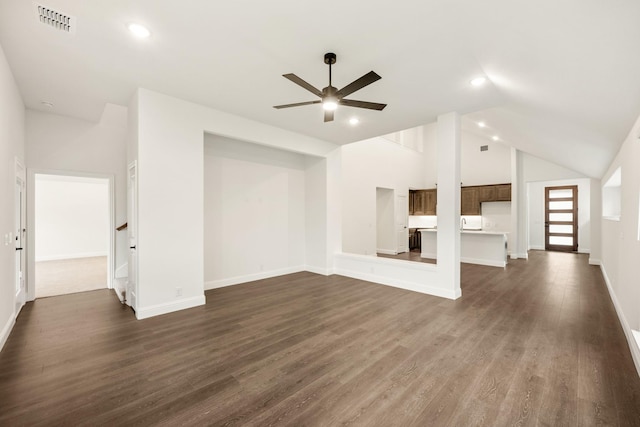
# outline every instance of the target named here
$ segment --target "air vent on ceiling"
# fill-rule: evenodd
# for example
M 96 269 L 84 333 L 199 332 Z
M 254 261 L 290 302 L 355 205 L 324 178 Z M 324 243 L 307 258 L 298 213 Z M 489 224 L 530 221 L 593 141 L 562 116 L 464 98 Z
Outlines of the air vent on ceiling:
M 481 152 L 486 151 L 488 151 L 488 147 L 489 149 L 488 145 L 482 145 L 481 147 L 480 145 L 480 150 Z
M 36 3 L 34 3 L 36 10 L 38 20 L 43 24 L 47 25 L 55 29 L 63 31 L 70 34 L 75 34 L 76 28 L 76 18 L 67 14 L 61 12 Z

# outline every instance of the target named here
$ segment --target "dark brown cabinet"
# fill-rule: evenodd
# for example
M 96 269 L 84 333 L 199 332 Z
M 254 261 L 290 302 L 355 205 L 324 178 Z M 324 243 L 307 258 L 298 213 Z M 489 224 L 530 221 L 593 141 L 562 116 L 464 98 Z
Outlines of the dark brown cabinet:
M 495 185 L 496 191 L 496 201 L 511 201 L 511 184 L 502 184 L 498 185 Z
M 511 184 L 497 184 L 492 185 L 461 187 L 461 215 L 481 215 L 481 202 L 511 201 Z M 436 215 L 437 211 L 436 207 L 437 201 L 437 189 L 427 189 L 423 190 L 409 190 L 409 215 Z
M 461 215 L 480 215 L 480 203 L 479 194 L 480 192 L 478 187 L 461 187 Z
M 411 190 L 409 200 L 409 215 L 436 215 L 436 208 L 437 194 L 435 189 L 429 189 L 427 190 Z

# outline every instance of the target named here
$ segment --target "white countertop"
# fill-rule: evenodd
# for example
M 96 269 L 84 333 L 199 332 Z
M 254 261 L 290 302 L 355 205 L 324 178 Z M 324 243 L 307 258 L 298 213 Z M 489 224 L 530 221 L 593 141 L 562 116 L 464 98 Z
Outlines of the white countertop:
M 471 230 L 467 229 L 461 231 L 461 234 L 475 234 L 496 235 L 503 235 L 510 234 L 507 232 L 494 231 L 482 230 Z M 418 229 L 418 231 L 425 232 L 437 232 L 437 229 Z

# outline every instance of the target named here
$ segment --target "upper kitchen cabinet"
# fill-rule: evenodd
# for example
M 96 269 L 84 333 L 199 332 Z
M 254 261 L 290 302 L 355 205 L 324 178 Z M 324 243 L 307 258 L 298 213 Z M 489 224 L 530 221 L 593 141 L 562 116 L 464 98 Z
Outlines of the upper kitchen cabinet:
M 497 185 L 489 185 L 474 187 L 478 189 L 479 197 L 479 202 L 507 201 L 511 201 L 511 184 L 499 184 Z
M 429 189 L 427 190 L 412 190 L 410 193 L 409 209 L 410 215 L 436 215 L 436 206 L 437 196 L 436 189 Z
M 511 184 L 501 184 L 494 186 L 496 189 L 496 201 L 511 201 Z
M 481 211 L 480 206 L 480 194 L 479 187 L 461 187 L 461 215 L 480 215 Z

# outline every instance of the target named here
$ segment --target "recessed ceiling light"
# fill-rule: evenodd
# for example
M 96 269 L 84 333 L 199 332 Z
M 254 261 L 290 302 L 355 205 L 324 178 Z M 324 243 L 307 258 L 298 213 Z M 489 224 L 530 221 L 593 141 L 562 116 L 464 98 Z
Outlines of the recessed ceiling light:
M 483 76 L 472 79 L 470 82 L 471 85 L 475 87 L 479 87 L 483 85 L 487 82 L 487 78 Z
M 483 121 L 477 123 L 480 128 L 482 128 L 486 127 L 486 126 L 485 122 L 481 122 Z
M 55 105 L 51 102 L 47 101 L 41 101 L 41 105 L 43 105 L 45 107 L 49 108 L 53 108 L 54 106 Z
M 355 126 L 356 125 L 359 123 L 359 119 L 355 117 L 352 117 L 349 121 L 350 124 Z
M 146 27 L 140 24 L 134 23 L 130 23 L 127 27 L 129 30 L 135 37 L 140 38 L 145 38 L 149 37 L 151 33 L 150 32 Z
M 497 136 L 493 136 L 492 139 L 494 141 L 498 141 L 499 139 L 499 137 Z

